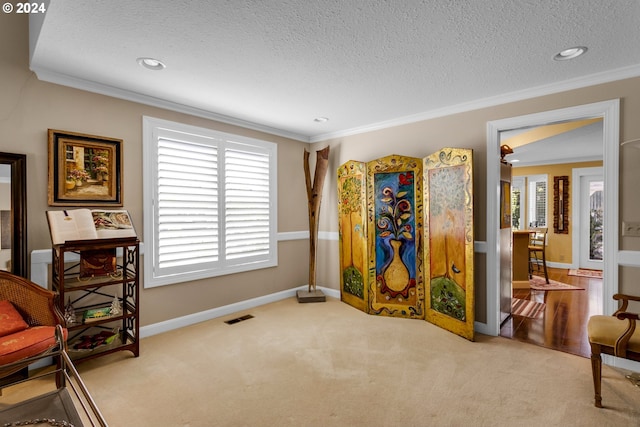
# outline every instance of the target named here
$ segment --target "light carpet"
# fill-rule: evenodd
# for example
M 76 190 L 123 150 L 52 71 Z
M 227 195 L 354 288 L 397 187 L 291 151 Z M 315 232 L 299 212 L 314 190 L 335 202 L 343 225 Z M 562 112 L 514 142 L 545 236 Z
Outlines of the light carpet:
M 512 298 L 512 309 L 511 314 L 525 317 L 534 318 L 539 318 L 543 316 L 546 304 L 533 301 L 516 298 Z
M 595 408 L 589 359 L 504 338 L 478 335 L 476 342 L 470 342 L 425 321 L 368 315 L 330 297 L 325 303 L 300 304 L 291 298 L 225 317 L 142 339 L 140 358 L 125 351 L 77 365 L 81 375 L 111 427 L 297 426 L 322 427 L 367 426 L 633 426 L 640 420 L 640 388 L 634 386 L 623 376 L 627 373 L 603 366 L 603 409 Z M 3 390 L 0 404 L 14 400 L 27 391 L 19 386 Z M 223 321 L 250 313 L 254 318 L 229 326 Z
M 583 277 L 596 278 L 602 278 L 603 276 L 602 271 L 600 270 L 577 269 L 576 269 L 569 269 L 568 274 L 568 275 L 573 276 Z
M 553 280 L 549 280 L 548 285 L 543 277 L 533 275 L 529 281 L 531 289 L 535 290 L 548 291 L 559 291 L 580 290 L 584 290 L 584 288 L 577 286 L 564 283 Z

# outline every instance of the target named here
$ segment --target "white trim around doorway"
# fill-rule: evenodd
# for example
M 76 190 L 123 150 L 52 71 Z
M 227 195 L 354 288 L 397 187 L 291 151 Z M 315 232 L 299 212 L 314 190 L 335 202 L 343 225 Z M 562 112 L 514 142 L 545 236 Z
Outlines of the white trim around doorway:
M 620 140 L 619 142 L 620 99 L 614 99 L 590 104 L 487 122 L 487 214 L 486 221 L 487 245 L 486 290 L 487 294 L 486 323 L 476 322 L 476 330 L 484 334 L 498 336 L 500 329 L 500 297 L 499 293 L 500 245 L 498 236 L 499 194 L 500 135 L 501 131 L 581 119 L 603 117 L 604 157 L 603 161 L 605 184 L 605 215 L 604 224 L 605 230 L 618 230 L 618 215 L 619 205 L 618 200 L 619 182 L 618 169 Z M 605 233 L 604 248 L 603 306 L 603 313 L 610 314 L 616 310 L 615 303 L 612 297 L 618 288 L 618 232 Z

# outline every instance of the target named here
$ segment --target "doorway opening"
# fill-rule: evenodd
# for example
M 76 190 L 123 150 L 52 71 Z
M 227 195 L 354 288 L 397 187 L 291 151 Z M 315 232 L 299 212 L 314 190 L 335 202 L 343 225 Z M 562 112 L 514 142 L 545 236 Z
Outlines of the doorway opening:
M 477 331 L 491 335 L 498 335 L 500 330 L 500 283 L 499 274 L 501 267 L 501 247 L 499 235 L 500 189 L 500 133 L 504 131 L 565 122 L 589 118 L 602 118 L 604 135 L 604 158 L 603 162 L 604 182 L 604 205 L 606 214 L 603 219 L 603 228 L 612 232 L 605 232 L 603 238 L 603 290 L 602 313 L 612 313 L 615 309 L 615 301 L 611 298 L 617 290 L 617 279 L 616 256 L 618 245 L 618 174 L 617 169 L 619 153 L 619 99 L 602 102 L 489 122 L 487 126 L 487 279 L 487 323 L 478 325 Z
M 501 144 L 509 145 L 513 152 L 505 156 L 511 175 L 511 230 L 526 240 L 537 234 L 526 234 L 533 229 L 545 229 L 543 253 L 547 254 L 544 270 L 537 264 L 535 269 L 530 270 L 536 281 L 542 269 L 545 279 L 550 278 L 552 282 L 572 286 L 571 290 L 543 290 L 530 288 L 528 278 L 516 273 L 521 255 L 516 247 L 516 236 L 510 253 L 513 269 L 510 305 L 514 307 L 501 326 L 500 336 L 585 357 L 590 355 L 586 325 L 591 315 L 602 314 L 602 279 L 598 277 L 582 277 L 583 271 L 573 267 L 602 270 L 603 252 L 603 183 L 602 171 L 603 153 L 603 130 L 601 117 L 501 132 Z M 573 252 L 572 240 L 579 241 L 580 256 Z M 576 208 L 575 220 L 569 220 L 567 215 Z

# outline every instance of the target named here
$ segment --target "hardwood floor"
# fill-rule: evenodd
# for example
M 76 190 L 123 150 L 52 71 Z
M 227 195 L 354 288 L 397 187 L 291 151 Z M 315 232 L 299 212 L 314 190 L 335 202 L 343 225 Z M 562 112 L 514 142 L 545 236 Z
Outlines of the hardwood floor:
M 567 269 L 548 268 L 549 279 L 582 287 L 585 290 L 555 291 L 540 291 L 525 289 L 513 289 L 513 297 L 546 303 L 544 314 L 539 318 L 531 318 L 515 315 L 508 318 L 501 327 L 501 336 L 585 357 L 590 357 L 590 351 L 587 334 L 587 323 L 590 316 L 602 313 L 602 279 L 573 276 L 569 276 Z

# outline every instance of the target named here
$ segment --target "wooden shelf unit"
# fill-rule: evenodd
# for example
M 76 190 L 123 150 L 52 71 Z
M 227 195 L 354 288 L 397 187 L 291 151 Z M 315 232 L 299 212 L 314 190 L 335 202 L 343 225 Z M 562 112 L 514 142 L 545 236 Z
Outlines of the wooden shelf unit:
M 125 238 L 99 239 L 67 241 L 63 244 L 54 245 L 52 249 L 52 289 L 60 294 L 59 307 L 62 313 L 70 300 L 76 314 L 76 322 L 67 322 L 69 355 L 76 363 L 119 351 L 131 351 L 135 357 L 139 357 L 139 241 L 136 236 Z M 116 270 L 113 274 L 81 278 L 79 257 L 82 252 L 95 250 L 116 251 Z M 85 336 L 94 336 L 103 331 L 115 331 L 116 337 L 107 344 L 102 344 L 90 349 L 74 349 L 75 345 Z M 83 314 L 86 310 L 110 306 L 117 297 L 121 308 L 120 313 L 84 322 Z

